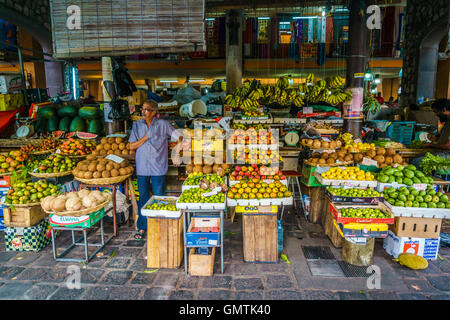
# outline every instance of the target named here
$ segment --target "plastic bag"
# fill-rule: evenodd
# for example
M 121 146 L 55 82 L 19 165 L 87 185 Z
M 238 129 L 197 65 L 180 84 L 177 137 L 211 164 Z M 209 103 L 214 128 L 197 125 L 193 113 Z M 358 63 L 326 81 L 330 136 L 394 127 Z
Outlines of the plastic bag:
M 118 99 L 110 102 L 110 111 L 108 115 L 108 118 L 112 120 L 125 120 L 129 118 L 130 116 L 129 106 L 127 100 Z
M 179 90 L 178 90 L 177 94 L 173 97 L 173 99 L 178 101 L 178 103 L 185 104 L 186 104 L 194 100 L 196 100 L 201 98 L 201 93 L 190 86 L 188 85 L 183 88 Z

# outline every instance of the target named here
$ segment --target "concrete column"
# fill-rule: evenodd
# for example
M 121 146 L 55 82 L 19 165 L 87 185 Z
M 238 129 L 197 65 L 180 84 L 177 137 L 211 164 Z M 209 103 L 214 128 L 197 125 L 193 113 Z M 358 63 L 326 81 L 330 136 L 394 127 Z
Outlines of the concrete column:
M 242 10 L 229 10 L 226 14 L 226 69 L 227 91 L 229 93 L 242 85 L 243 65 L 243 30 L 244 22 Z
M 356 138 L 360 138 L 363 116 L 362 109 L 364 89 L 364 78 L 359 75 L 365 73 L 367 58 L 368 29 L 366 23 L 365 9 L 360 0 L 352 0 L 350 5 L 349 30 L 349 38 L 347 54 L 346 86 L 353 94 L 352 100 L 344 105 L 343 115 L 344 119 L 344 131 L 352 134 Z

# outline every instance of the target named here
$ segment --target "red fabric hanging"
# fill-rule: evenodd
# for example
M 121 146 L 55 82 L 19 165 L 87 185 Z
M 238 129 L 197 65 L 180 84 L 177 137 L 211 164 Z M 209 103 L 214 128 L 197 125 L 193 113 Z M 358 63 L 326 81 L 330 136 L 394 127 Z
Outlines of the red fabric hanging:
M 332 49 L 331 43 L 332 44 L 334 40 L 333 17 L 327 17 L 326 20 L 326 55 L 329 57 Z
M 382 21 L 381 39 L 381 57 L 392 57 L 392 53 L 394 38 L 393 40 L 394 35 L 395 19 L 395 7 L 387 7 L 386 6 L 384 16 Z

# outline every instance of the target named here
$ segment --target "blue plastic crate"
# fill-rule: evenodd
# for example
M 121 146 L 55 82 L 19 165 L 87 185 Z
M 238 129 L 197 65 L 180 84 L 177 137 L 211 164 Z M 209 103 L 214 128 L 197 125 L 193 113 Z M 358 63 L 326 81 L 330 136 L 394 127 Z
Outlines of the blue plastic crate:
M 413 121 L 392 121 L 388 128 L 386 132 L 389 138 L 390 138 L 395 141 L 408 145 L 411 143 L 413 136 L 414 126 L 415 122 Z

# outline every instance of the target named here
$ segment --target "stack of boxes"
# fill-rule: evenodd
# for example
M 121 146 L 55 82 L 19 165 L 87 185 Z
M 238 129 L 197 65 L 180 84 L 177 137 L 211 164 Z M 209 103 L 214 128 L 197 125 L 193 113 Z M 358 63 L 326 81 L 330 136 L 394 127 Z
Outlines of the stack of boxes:
M 220 245 L 220 218 L 212 217 L 193 217 L 190 222 L 190 224 L 186 233 L 186 245 L 189 249 L 189 274 L 192 276 L 213 276 L 213 271 L 216 247 Z
M 384 239 L 383 246 L 387 253 L 396 258 L 402 253 L 412 253 L 422 257 L 428 260 L 436 260 L 438 256 L 440 243 L 440 233 L 442 222 L 442 218 L 435 218 L 439 216 L 438 212 L 432 217 L 424 217 L 420 212 L 420 208 L 410 208 L 418 211 L 412 212 L 406 216 L 396 216 L 394 223 L 389 229 L 388 237 Z M 428 210 L 439 210 L 437 209 L 427 209 Z M 442 209 L 450 211 L 449 209 Z
M 22 79 L 20 74 L 7 74 L 3 75 L 0 75 L 0 111 L 16 110 L 24 105 L 24 95 L 20 91 L 22 88 Z
M 24 98 L 23 94 L 19 93 L 5 94 L 1 94 L 0 92 L 0 111 L 6 111 L 15 110 L 20 108 L 25 105 L 24 104 Z
M 0 178 L 0 194 L 1 198 L 0 205 L 0 229 L 3 229 L 6 247 L 6 251 L 31 251 L 38 252 L 51 242 L 51 234 L 49 221 L 40 205 L 29 207 L 18 207 L 14 210 L 10 208 L 4 203 L 5 197 L 11 187 L 10 176 L 5 176 Z

